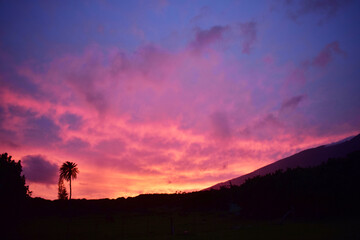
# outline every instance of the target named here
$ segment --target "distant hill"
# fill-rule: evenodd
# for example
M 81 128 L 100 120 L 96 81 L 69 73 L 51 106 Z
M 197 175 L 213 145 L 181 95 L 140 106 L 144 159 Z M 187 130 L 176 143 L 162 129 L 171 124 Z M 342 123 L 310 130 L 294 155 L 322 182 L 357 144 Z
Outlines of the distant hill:
M 230 186 L 230 181 L 232 185 L 240 185 L 244 183 L 246 179 L 252 178 L 259 175 L 262 176 L 276 171 L 281 169 L 286 170 L 287 168 L 306 167 L 311 167 L 319 165 L 324 162 L 331 158 L 335 158 L 344 157 L 348 154 L 352 152 L 360 150 L 360 134 L 353 137 L 349 137 L 345 139 L 338 142 L 309 149 L 305 150 L 283 159 L 277 161 L 273 163 L 258 169 L 248 174 L 243 175 L 239 177 L 218 184 L 203 190 L 218 189 Z

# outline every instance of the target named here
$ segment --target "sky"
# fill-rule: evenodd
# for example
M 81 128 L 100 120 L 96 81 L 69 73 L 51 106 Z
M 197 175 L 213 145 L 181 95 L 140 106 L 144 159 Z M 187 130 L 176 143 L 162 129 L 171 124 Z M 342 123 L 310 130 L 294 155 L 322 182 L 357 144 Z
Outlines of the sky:
M 59 168 L 66 160 L 77 163 L 80 172 L 76 180 L 72 182 L 72 198 L 113 198 L 133 196 L 145 193 L 167 193 L 196 191 L 244 174 L 305 149 L 333 142 L 360 133 L 360 14 L 360 2 L 353 0 L 266 0 L 188 1 L 184 0 L 124 1 L 0 1 L 0 153 L 7 152 L 22 163 L 24 175 L 34 197 L 56 199 Z

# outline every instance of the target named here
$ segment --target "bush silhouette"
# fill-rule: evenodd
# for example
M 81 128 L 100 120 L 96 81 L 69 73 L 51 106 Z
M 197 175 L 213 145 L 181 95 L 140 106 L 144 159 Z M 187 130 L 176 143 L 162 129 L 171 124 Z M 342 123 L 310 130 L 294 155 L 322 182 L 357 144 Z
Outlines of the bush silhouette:
M 68 194 L 64 185 L 63 179 L 60 176 L 58 184 L 58 199 L 61 200 L 67 200 L 68 198 Z

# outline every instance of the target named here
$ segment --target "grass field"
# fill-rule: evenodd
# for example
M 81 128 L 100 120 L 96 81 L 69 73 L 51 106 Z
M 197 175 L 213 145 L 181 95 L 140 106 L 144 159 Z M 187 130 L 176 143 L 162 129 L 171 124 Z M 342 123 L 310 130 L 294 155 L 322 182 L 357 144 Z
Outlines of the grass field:
M 14 236 L 25 239 L 300 239 L 360 239 L 360 235 L 358 229 L 360 225 L 360 221 L 320 221 L 313 222 L 289 221 L 281 224 L 277 221 L 244 221 L 235 216 L 224 213 L 190 213 L 188 214 L 133 214 L 101 215 L 54 217 L 47 217 L 35 218 L 24 220 Z

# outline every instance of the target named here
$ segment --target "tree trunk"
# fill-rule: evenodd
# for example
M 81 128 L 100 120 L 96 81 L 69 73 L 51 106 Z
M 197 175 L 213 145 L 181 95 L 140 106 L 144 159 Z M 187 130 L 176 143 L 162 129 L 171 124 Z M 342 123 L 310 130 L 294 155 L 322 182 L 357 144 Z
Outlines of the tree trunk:
M 71 176 L 70 179 L 70 198 L 69 199 L 71 200 L 72 191 L 71 186 Z

